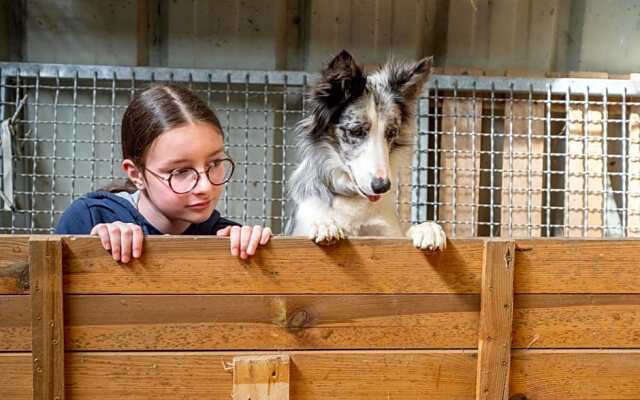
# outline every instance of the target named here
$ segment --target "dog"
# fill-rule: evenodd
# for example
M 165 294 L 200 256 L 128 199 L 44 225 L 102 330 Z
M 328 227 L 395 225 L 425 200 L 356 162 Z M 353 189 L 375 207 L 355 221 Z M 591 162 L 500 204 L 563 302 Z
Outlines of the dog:
M 309 115 L 297 124 L 296 131 L 300 161 L 290 179 L 288 191 L 293 210 L 286 230 L 288 234 L 308 237 L 319 244 L 329 245 L 347 237 L 358 236 L 411 237 L 416 247 L 425 250 L 444 249 L 446 242 L 445 233 L 437 223 L 428 222 L 412 226 L 405 232 L 396 213 L 394 194 L 397 187 L 398 169 L 402 162 L 410 162 L 412 145 L 416 134 L 415 110 L 421 91 L 430 73 L 432 56 L 413 63 L 390 61 L 378 70 L 367 75 L 348 52 L 343 50 L 330 61 L 308 93 Z

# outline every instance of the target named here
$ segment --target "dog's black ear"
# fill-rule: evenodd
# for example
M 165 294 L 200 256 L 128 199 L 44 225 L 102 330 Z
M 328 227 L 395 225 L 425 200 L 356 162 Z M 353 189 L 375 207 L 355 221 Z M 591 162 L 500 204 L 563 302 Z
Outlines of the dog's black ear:
M 312 89 L 309 96 L 312 106 L 312 111 L 318 118 L 320 127 L 325 128 L 331 122 L 336 122 L 344 108 L 351 102 L 361 96 L 365 89 L 366 83 L 366 77 L 361 67 L 357 65 L 354 59 L 349 52 L 343 50 L 333 58 L 322 72 L 320 80 L 315 85 Z
M 414 63 L 407 63 L 394 64 L 389 67 L 389 83 L 392 89 L 407 101 L 415 100 L 420 94 L 424 85 L 428 79 L 433 62 L 433 57 L 426 57 Z

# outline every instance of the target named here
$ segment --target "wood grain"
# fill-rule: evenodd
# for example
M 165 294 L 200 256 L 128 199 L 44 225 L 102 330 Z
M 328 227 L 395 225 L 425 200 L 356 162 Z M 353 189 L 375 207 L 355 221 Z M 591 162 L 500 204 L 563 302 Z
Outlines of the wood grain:
M 288 355 L 255 355 L 253 356 L 242 356 L 234 357 L 232 364 L 233 366 L 233 391 L 232 396 L 233 400 L 289 400 L 290 372 L 290 361 Z
M 31 300 L 32 324 L 33 378 L 33 400 L 64 400 L 65 393 L 64 382 L 64 333 L 62 269 L 62 244 L 59 238 L 44 236 L 30 238 L 29 245 Z
M 480 270 L 483 240 L 463 240 L 450 243 L 445 251 L 429 253 L 415 249 L 409 239 L 351 239 L 330 247 L 321 247 L 301 238 L 275 238 L 247 262 L 230 255 L 228 239 L 211 237 L 160 237 L 146 238 L 142 257 L 126 265 L 115 262 L 99 245 L 98 238 L 64 238 L 65 268 L 65 292 L 79 294 L 100 293 L 105 294 L 128 293 L 160 294 L 175 293 L 207 294 L 222 293 L 262 294 L 267 293 L 314 293 L 318 294 L 345 293 L 480 293 Z
M 395 351 L 391 352 L 351 351 L 345 352 L 333 351 L 329 352 L 290 352 L 291 364 L 291 397 L 300 400 L 316 400 L 320 399 L 355 400 L 421 399 L 429 392 L 429 399 L 444 400 L 475 399 L 476 352 L 444 351 Z M 68 397 L 75 399 L 133 400 L 155 398 L 200 399 L 204 397 L 218 399 L 230 398 L 232 388 L 232 375 L 223 367 L 236 356 L 257 353 L 221 352 L 103 353 L 73 352 L 66 356 L 66 379 Z M 512 352 L 511 394 L 522 393 L 530 399 L 543 400 L 568 399 L 601 400 L 637 400 L 640 389 L 640 350 L 516 350 Z M 31 399 L 31 359 L 28 353 L 0 353 L 0 398 L 16 400 Z
M 509 379 L 513 310 L 513 288 L 515 243 L 511 241 L 486 241 L 483 266 L 480 319 L 478 339 L 478 358 L 476 396 L 476 400 L 508 400 L 509 394 Z
M 0 295 L 5 294 L 19 294 L 28 292 L 29 275 L 28 266 L 28 243 L 29 237 L 21 235 L 0 235 Z

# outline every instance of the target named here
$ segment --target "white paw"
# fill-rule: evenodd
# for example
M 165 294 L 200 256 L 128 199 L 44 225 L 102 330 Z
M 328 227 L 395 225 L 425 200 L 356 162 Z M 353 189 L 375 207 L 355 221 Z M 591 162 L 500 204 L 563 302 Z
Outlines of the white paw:
M 446 236 L 440 225 L 433 222 L 426 222 L 421 224 L 412 226 L 409 230 L 409 234 L 413 241 L 414 247 L 424 250 L 443 250 L 446 246 Z
M 326 221 L 328 222 L 313 223 L 311 226 L 311 230 L 309 236 L 309 238 L 318 244 L 323 245 L 332 245 L 338 241 L 346 238 L 345 232 L 332 221 Z

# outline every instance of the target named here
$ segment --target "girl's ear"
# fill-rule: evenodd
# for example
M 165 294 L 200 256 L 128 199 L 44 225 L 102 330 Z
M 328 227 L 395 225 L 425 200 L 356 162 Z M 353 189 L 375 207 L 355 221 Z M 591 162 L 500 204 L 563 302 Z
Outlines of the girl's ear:
M 139 190 L 144 189 L 145 185 L 145 181 L 142 172 L 135 164 L 132 160 L 128 159 L 124 159 L 122 162 L 122 169 L 129 179 Z

